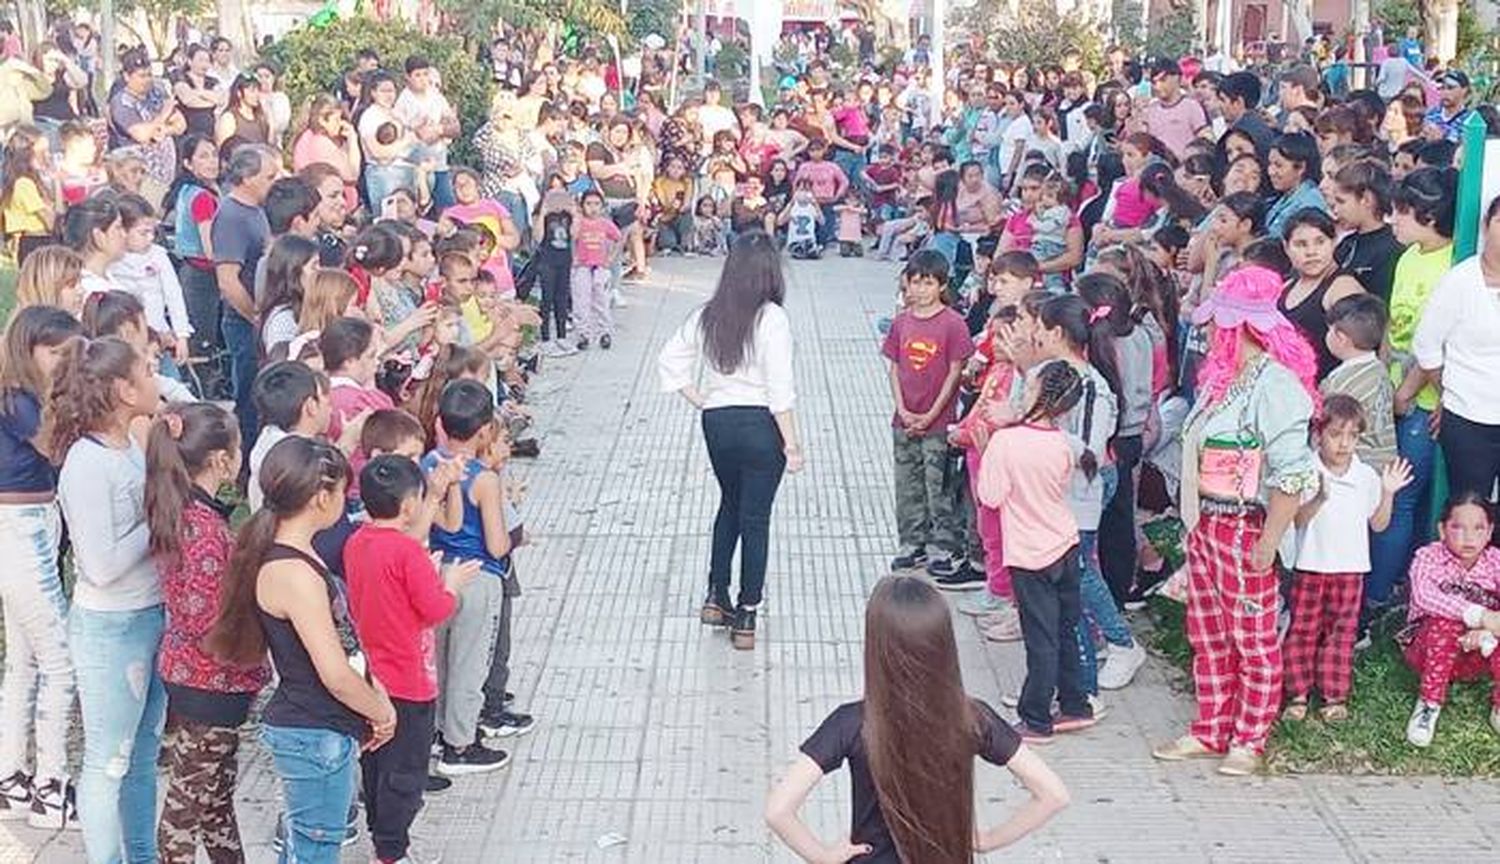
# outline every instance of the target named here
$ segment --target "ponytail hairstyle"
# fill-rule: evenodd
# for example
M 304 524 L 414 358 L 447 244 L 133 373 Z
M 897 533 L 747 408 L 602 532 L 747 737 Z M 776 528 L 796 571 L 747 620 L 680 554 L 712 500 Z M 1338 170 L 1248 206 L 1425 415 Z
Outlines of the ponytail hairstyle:
M 1106 248 L 1099 253 L 1097 263 L 1112 267 L 1120 273 L 1132 308 L 1132 318 L 1137 323 L 1144 321 L 1147 315 L 1153 316 L 1164 337 L 1171 382 L 1177 380 L 1177 370 L 1179 362 L 1178 335 L 1180 308 L 1177 288 L 1171 276 L 1156 265 L 1137 245 L 1122 245 Z
M 1142 190 L 1158 200 L 1164 205 L 1171 220 L 1175 222 L 1186 222 L 1197 224 L 1207 212 L 1203 204 L 1194 196 L 1179 186 L 1170 167 L 1166 163 L 1154 162 L 1143 168 L 1140 183 Z
M 132 325 L 140 329 L 143 335 L 149 335 L 144 306 L 136 296 L 120 289 L 92 293 L 85 301 L 81 322 L 84 335 L 92 339 L 110 336 L 121 337 L 121 330 Z
M 1091 307 L 1090 324 L 1101 323 L 1107 326 L 1114 338 L 1122 338 L 1130 335 L 1134 332 L 1136 321 L 1133 315 L 1134 304 L 1127 292 L 1125 282 L 1113 273 L 1096 271 L 1087 273 L 1075 280 L 1074 291 Z
M 1041 420 L 1054 420 L 1070 411 L 1078 404 L 1083 394 L 1083 379 L 1073 365 L 1063 360 L 1053 360 L 1044 364 L 1036 374 L 1035 383 L 1035 398 L 1021 419 L 1021 423 L 1031 423 Z
M 441 394 L 449 382 L 467 375 L 478 376 L 484 373 L 490 361 L 484 353 L 475 349 L 450 343 L 439 350 L 428 378 L 423 381 L 417 394 L 413 412 L 421 425 L 425 438 L 425 449 L 430 450 L 437 446 L 436 430 Z
M 181 550 L 182 514 L 190 501 L 195 477 L 206 469 L 212 456 L 217 453 L 237 454 L 239 446 L 238 426 L 233 416 L 213 402 L 171 404 L 153 419 L 147 441 L 145 507 L 150 539 L 150 551 L 160 559 L 175 560 Z
M 371 273 L 383 274 L 400 266 L 405 257 L 405 250 L 400 238 L 395 232 L 379 223 L 364 230 L 357 236 L 349 247 L 347 265 L 351 267 L 358 266 Z
M 216 619 L 203 644 L 207 651 L 223 661 L 244 667 L 262 664 L 267 648 L 265 634 L 258 617 L 256 594 L 257 579 L 282 520 L 302 513 L 320 492 L 330 491 L 341 497 L 349 479 L 349 464 L 341 451 L 327 440 L 291 435 L 272 446 L 258 472 L 264 495 L 264 505 L 239 529 Z
M 122 219 L 116 193 L 102 192 L 69 207 L 63 217 L 61 235 L 63 243 L 81 255 L 86 255 L 97 248 L 96 234 L 105 232 Z
M 61 361 L 53 377 L 51 407 L 54 413 L 50 451 L 60 460 L 78 439 L 103 428 L 119 406 L 115 386 L 117 382 L 132 379 L 142 358 L 130 344 L 114 336 L 90 340 L 79 336 L 67 341 Z
M 1123 407 L 1123 394 L 1114 342 L 1115 338 L 1114 326 L 1108 319 L 1115 311 L 1104 312 L 1103 307 L 1092 307 L 1083 297 L 1079 284 L 1091 277 L 1101 277 L 1109 279 L 1119 286 L 1119 280 L 1102 274 L 1086 274 L 1075 283 L 1078 294 L 1053 296 L 1041 305 L 1038 318 L 1045 329 L 1059 329 L 1070 347 L 1083 353 L 1087 360 L 1103 377 L 1114 394 L 1119 406 Z

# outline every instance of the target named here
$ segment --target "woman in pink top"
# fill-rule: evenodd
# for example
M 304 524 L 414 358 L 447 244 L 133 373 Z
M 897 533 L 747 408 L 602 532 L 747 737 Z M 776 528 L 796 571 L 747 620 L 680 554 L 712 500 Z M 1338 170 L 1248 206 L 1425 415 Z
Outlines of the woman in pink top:
M 1019 699 L 1017 731 L 1027 743 L 1048 743 L 1054 733 L 1085 729 L 1097 722 L 1081 683 L 1080 656 L 1074 636 L 1081 615 L 1079 531 L 1067 499 L 1074 459 L 1073 445 L 1056 424 L 1056 419 L 1072 410 L 1084 393 L 1081 375 L 1066 361 L 1046 363 L 1026 385 L 1026 411 L 1019 423 L 996 430 L 984 452 L 977 488 L 981 503 L 999 509 L 1003 530 L 1002 546 L 1020 613 L 1022 635 L 1026 650 L 1027 675 Z M 1062 711 L 1055 718 L 1051 710 L 1055 695 Z
M 1112 230 L 1140 228 L 1159 209 L 1160 203 L 1142 188 L 1141 175 L 1152 156 L 1160 151 L 1162 146 L 1159 141 L 1147 133 L 1137 132 L 1125 137 L 1120 149 L 1126 175 L 1114 188 L 1104 218 L 1106 224 L 1095 230 L 1095 243 L 1100 246 L 1117 240 L 1110 234 Z
M 358 206 L 357 185 L 361 167 L 361 154 L 358 136 L 343 114 L 339 101 L 332 94 L 323 94 L 314 98 L 309 106 L 306 126 L 296 137 L 293 147 L 293 171 L 300 172 L 310 165 L 324 163 L 334 167 L 343 181 L 346 208 L 351 212 Z

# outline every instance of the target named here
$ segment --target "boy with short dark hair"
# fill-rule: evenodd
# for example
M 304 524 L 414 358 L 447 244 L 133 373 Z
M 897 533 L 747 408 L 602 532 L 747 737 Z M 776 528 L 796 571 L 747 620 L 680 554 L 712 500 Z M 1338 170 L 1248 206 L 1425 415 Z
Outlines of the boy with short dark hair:
M 377 862 L 405 861 L 409 845 L 409 829 L 422 804 L 438 700 L 434 628 L 455 612 L 459 592 L 480 574 L 480 561 L 448 562 L 440 573 L 419 541 L 408 534 L 423 507 L 424 475 L 416 463 L 407 457 L 391 454 L 375 456 L 360 473 L 361 496 L 369 520 L 348 539 L 344 554 L 351 614 L 373 678 L 387 691 L 397 715 L 396 734 L 386 745 L 361 755 L 362 793 Z
M 507 752 L 482 746 L 479 724 L 494 647 L 503 629 L 509 630 L 507 593 L 516 594 L 510 558 L 511 539 L 506 518 L 505 494 L 501 478 L 494 468 L 493 447 L 499 433 L 493 397 L 481 383 L 461 378 L 448 384 L 439 399 L 438 414 L 448 443 L 424 457 L 422 466 L 431 473 L 444 458 L 457 461 L 460 479 L 448 494 L 457 496 L 461 516 L 456 531 L 435 525 L 431 532 L 431 547 L 449 561 L 479 560 L 482 574 L 462 589 L 458 611 L 439 635 L 438 667 L 442 680 L 442 704 L 438 720 L 441 750 L 437 771 L 450 777 L 495 770 L 509 764 Z
M 1320 383 L 1320 392 L 1326 398 L 1336 393 L 1353 397 L 1364 409 L 1365 423 L 1357 444 L 1357 452 L 1362 461 L 1378 472 L 1397 456 L 1397 441 L 1394 417 L 1394 388 L 1386 368 L 1376 353 L 1385 339 L 1387 316 L 1384 302 L 1369 293 L 1359 293 L 1338 300 L 1328 312 L 1328 329 L 1325 341 L 1330 353 L 1342 362 Z
M 273 363 L 262 369 L 252 385 L 252 396 L 259 416 L 263 422 L 260 433 L 249 455 L 248 499 L 251 513 L 261 508 L 263 495 L 258 475 L 261 463 L 274 445 L 289 435 L 315 437 L 327 431 L 332 408 L 329 396 L 329 382 L 325 376 L 300 361 L 289 360 Z
M 896 408 L 893 422 L 897 529 L 902 550 L 891 563 L 893 572 L 925 568 L 934 577 L 953 578 L 959 571 L 959 524 L 949 483 L 947 427 L 956 421 L 956 393 L 963 365 L 975 349 L 964 319 L 942 303 L 942 295 L 948 281 L 948 260 L 935 250 L 923 250 L 912 255 L 903 274 L 904 309 L 894 318 L 881 350 L 889 362 L 889 380 Z

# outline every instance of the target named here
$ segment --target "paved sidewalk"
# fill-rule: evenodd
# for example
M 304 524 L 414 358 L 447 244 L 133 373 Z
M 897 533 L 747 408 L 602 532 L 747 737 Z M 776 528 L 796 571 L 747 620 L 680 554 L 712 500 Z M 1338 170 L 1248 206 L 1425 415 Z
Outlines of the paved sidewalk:
M 415 827 L 417 859 L 446 862 L 714 862 L 791 861 L 760 822 L 765 790 L 802 740 L 835 705 L 859 696 L 863 602 L 893 550 L 888 393 L 875 327 L 896 296 L 894 265 L 836 259 L 788 263 L 788 302 L 797 340 L 798 412 L 809 463 L 804 474 L 786 479 L 777 504 L 759 649 L 735 653 L 724 636 L 696 621 L 708 554 L 708 532 L 717 498 L 694 414 L 680 398 L 656 393 L 655 352 L 684 314 L 712 291 L 720 261 L 681 259 L 660 262 L 655 286 L 631 290 L 614 350 L 551 362 L 533 390 L 543 456 L 518 470 L 531 484 L 525 512 L 533 543 L 518 554 L 525 594 L 517 603 L 514 691 L 539 721 L 537 732 L 515 743 L 515 762 L 503 773 L 460 779 L 448 794 L 431 799 Z M 1149 759 L 1150 744 L 1181 732 L 1191 707 L 1165 663 L 1154 658 L 1131 688 L 1110 698 L 1112 713 L 1099 727 L 1043 750 L 1074 793 L 1074 807 L 1003 859 L 1072 862 L 1492 862 L 1500 845 L 1500 789 L 1493 783 L 1311 777 L 1231 781 L 1212 774 L 1212 765 L 1161 766 Z M 958 616 L 966 685 L 993 704 L 1022 679 L 1021 647 L 985 645 L 968 619 Z M 267 759 L 254 744 L 245 751 L 239 811 L 252 862 L 268 861 L 277 787 Z M 81 861 L 78 837 L 54 838 L 0 822 L 0 861 Z M 848 774 L 839 773 L 817 791 L 806 815 L 830 839 L 848 828 Z M 1022 798 L 1005 771 L 979 768 L 980 820 L 991 823 Z M 369 860 L 364 841 L 345 854 L 345 862 Z

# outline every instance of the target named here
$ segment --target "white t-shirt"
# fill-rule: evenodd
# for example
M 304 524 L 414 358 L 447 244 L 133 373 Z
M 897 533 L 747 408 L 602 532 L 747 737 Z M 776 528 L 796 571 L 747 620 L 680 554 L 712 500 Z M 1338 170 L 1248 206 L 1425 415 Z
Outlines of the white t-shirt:
M 1001 141 L 998 158 L 999 169 L 1003 174 L 1010 173 L 1017 149 L 1021 149 L 1023 158 L 1025 148 L 1034 135 L 1034 127 L 1029 116 L 1023 112 L 1013 118 L 1005 128 Z
M 699 108 L 699 122 L 704 134 L 705 145 L 711 148 L 713 139 L 718 132 L 727 130 L 738 132 L 738 123 L 733 111 L 722 105 L 705 105 Z
M 1433 289 L 1413 337 L 1412 352 L 1423 369 L 1441 368 L 1443 375 L 1443 408 L 1471 422 L 1488 425 L 1500 425 L 1500 338 L 1500 285 L 1487 285 L 1477 255 L 1455 265 L 1439 279 Z
M 794 203 L 791 207 L 787 227 L 787 245 L 800 242 L 815 242 L 818 210 L 817 205 L 812 203 Z
M 1375 470 L 1354 456 L 1343 476 L 1334 475 L 1318 458 L 1316 462 L 1328 498 L 1298 536 L 1297 570 L 1318 573 L 1367 573 L 1370 569 L 1369 538 L 1369 520 L 1379 507 L 1382 495 L 1380 478 Z M 1307 500 L 1317 493 L 1308 493 Z
M 435 86 L 430 85 L 426 91 L 419 94 L 408 88 L 403 89 L 394 106 L 394 113 L 413 134 L 418 127 L 425 124 L 436 124 L 453 112 L 450 103 Z M 419 144 L 415 149 L 421 151 L 417 159 L 430 158 L 436 162 L 436 170 L 447 170 L 448 142 L 442 138 L 430 144 Z
M 249 481 L 247 487 L 250 512 L 255 514 L 263 505 L 264 493 L 260 483 L 259 473 L 261 465 L 273 446 L 291 434 L 276 426 L 267 423 L 262 429 L 249 455 Z

